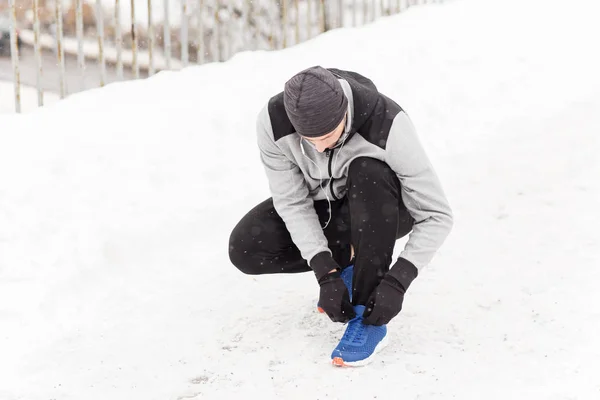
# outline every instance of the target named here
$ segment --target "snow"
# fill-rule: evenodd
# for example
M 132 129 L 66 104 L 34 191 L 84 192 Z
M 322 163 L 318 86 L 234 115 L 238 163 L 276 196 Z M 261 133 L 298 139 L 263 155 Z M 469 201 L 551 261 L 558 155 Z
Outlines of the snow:
M 11 114 L 16 112 L 15 103 L 15 93 L 14 84 L 11 82 L 0 81 L 0 114 Z M 28 112 L 38 109 L 38 98 L 37 89 L 22 84 L 20 88 L 21 102 L 21 112 Z M 55 103 L 59 100 L 59 96 L 50 92 L 44 92 L 43 97 L 43 105 L 50 105 Z
M 117 83 L 80 93 L 30 114 L 0 115 L 0 399 L 206 399 L 256 398 L 595 399 L 600 393 L 596 370 L 600 354 L 599 248 L 600 154 L 600 55 L 597 49 L 599 4 L 593 0 L 459 0 L 419 7 L 359 29 L 336 30 L 282 52 L 242 52 L 229 61 L 162 72 L 149 79 Z M 312 275 L 246 276 L 236 271 L 227 258 L 227 238 L 240 217 L 270 194 L 255 145 L 254 124 L 256 113 L 293 73 L 313 64 L 353 69 L 370 77 L 409 112 L 445 188 L 455 214 L 455 228 L 436 257 L 411 286 L 401 314 L 389 326 L 390 344 L 371 366 L 358 369 L 336 369 L 329 364 L 329 355 L 344 329 L 315 311 L 318 289 Z

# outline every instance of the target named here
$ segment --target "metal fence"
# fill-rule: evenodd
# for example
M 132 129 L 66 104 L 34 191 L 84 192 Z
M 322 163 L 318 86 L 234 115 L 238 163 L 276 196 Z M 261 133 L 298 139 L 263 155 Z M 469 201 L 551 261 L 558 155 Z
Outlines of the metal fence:
M 116 80 L 135 79 L 152 75 L 161 70 L 179 69 L 188 65 L 226 60 L 238 51 L 264 49 L 280 49 L 302 42 L 330 29 L 362 25 L 373 21 L 380 17 L 399 13 L 415 5 L 443 2 L 440 0 L 147 0 L 147 8 L 142 30 L 136 8 L 142 0 L 113 0 L 114 12 L 110 16 L 105 15 L 106 0 L 71 0 L 69 12 L 65 14 L 62 0 L 54 0 L 51 22 L 43 33 L 41 15 L 48 17 L 45 0 L 30 0 L 30 9 L 23 10 L 24 0 L 9 0 L 10 44 L 14 83 L 15 111 L 21 112 L 20 50 L 22 46 L 30 46 L 34 53 L 38 107 L 44 105 L 44 75 L 43 54 L 50 52 L 55 62 L 46 64 L 58 69 L 58 93 L 62 99 L 70 93 L 67 83 L 67 74 L 79 76 L 82 83 L 77 91 L 89 88 L 89 74 L 96 74 L 95 88 L 107 84 L 107 71 L 111 71 Z M 71 37 L 64 36 L 64 23 L 66 16 L 75 21 L 75 29 Z M 174 33 L 171 20 L 174 3 L 179 10 L 179 20 Z M 161 1 L 164 5 L 161 23 L 157 23 L 153 14 Z M 84 33 L 93 24 L 94 41 L 87 40 Z M 21 25 L 25 25 L 17 16 L 29 15 L 30 25 L 23 29 Z M 69 70 L 66 66 L 66 56 L 78 60 Z M 123 1 L 128 3 L 130 15 L 122 16 Z M 95 64 L 94 72 L 90 72 L 90 64 Z M 109 35 L 106 28 L 108 22 L 111 29 Z

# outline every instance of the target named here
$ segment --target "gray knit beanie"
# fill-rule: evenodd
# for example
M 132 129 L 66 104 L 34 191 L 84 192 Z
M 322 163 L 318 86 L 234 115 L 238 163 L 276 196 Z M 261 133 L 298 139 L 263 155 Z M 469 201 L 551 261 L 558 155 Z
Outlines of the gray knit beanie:
M 341 85 L 336 77 L 328 70 L 319 66 L 315 66 L 300 72 L 286 82 L 284 92 L 284 104 L 286 112 L 293 126 L 300 135 L 308 137 L 315 137 L 322 136 L 334 130 L 341 122 L 347 110 L 348 102 Z

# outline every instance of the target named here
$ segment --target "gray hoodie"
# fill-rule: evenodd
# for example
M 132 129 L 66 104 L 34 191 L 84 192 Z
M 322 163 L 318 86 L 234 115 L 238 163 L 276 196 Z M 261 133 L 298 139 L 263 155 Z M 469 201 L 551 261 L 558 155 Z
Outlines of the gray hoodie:
M 347 137 L 343 145 L 319 154 L 310 142 L 303 140 L 295 131 L 285 113 L 282 93 L 275 95 L 257 116 L 257 139 L 261 159 L 267 175 L 275 209 L 284 221 L 293 241 L 309 264 L 315 255 L 324 252 L 332 254 L 313 205 L 313 200 L 340 200 L 347 192 L 346 183 L 349 164 L 357 157 L 370 157 L 387 163 L 396 173 L 402 185 L 402 198 L 415 223 L 406 245 L 400 256 L 413 264 L 419 271 L 429 263 L 450 232 L 453 222 L 452 212 L 437 175 L 421 144 L 411 121 L 405 112 L 392 100 L 380 93 L 370 80 L 356 73 L 334 69 L 330 69 L 338 78 L 348 99 L 348 122 L 346 126 Z

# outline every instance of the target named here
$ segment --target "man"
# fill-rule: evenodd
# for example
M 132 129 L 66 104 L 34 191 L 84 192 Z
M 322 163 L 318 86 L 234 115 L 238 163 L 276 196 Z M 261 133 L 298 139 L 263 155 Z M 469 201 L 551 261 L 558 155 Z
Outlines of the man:
M 231 234 L 229 246 L 230 261 L 246 274 L 295 273 L 313 271 L 320 286 L 319 307 L 335 322 L 348 323 L 345 333 L 332 355 L 333 365 L 354 366 L 367 364 L 387 342 L 387 325 L 401 310 L 405 292 L 423 267 L 428 264 L 449 233 L 453 224 L 452 213 L 438 178 L 419 141 L 411 121 L 399 105 L 378 91 L 373 82 L 357 73 L 314 66 L 294 75 L 285 85 L 284 91 L 270 99 L 258 116 L 257 129 L 260 156 L 267 175 L 272 197 L 258 205 L 242 218 Z M 409 239 L 400 256 L 390 268 L 395 241 L 410 233 Z

